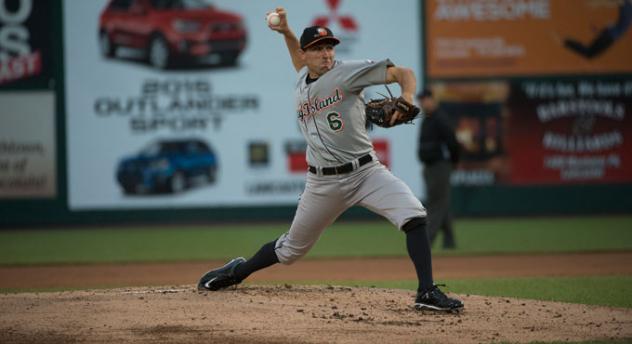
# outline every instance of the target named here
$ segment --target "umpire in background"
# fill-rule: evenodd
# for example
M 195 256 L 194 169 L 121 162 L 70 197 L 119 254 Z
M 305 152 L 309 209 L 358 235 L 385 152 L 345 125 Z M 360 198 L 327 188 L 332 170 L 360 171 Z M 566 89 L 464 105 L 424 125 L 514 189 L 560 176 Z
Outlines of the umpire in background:
M 456 139 L 454 128 L 445 112 L 441 111 L 430 89 L 425 89 L 417 95 L 417 99 L 425 115 L 420 130 L 418 153 L 418 158 L 424 165 L 423 176 L 426 187 L 426 199 L 423 203 L 426 207 L 428 212 L 427 219 L 427 232 L 432 246 L 440 228 L 443 232 L 443 248 L 450 249 L 455 248 L 456 244 L 453 231 L 450 207 L 450 195 L 451 191 L 450 178 L 453 169 L 459 161 L 460 147 Z

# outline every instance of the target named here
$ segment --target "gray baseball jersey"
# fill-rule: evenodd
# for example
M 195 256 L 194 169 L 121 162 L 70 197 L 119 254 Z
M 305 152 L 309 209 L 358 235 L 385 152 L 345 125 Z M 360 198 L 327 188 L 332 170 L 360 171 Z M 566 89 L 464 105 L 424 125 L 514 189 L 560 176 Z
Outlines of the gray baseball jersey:
M 307 173 L 305 190 L 301 196 L 290 230 L 276 241 L 275 251 L 280 263 L 290 264 L 306 254 L 316 242 L 325 228 L 331 224 L 345 211 L 352 206 L 359 205 L 385 217 L 399 229 L 412 218 L 427 216 L 424 207 L 405 184 L 378 161 L 366 129 L 363 90 L 367 86 L 385 83 L 387 67 L 393 65 L 389 59 L 378 62 L 362 61 L 335 62 L 334 67 L 311 83 L 307 83 L 307 68 L 300 69 L 296 87 L 297 113 L 300 127 L 308 145 L 306 157 L 311 170 Z
M 369 60 L 357 61 L 336 61 L 333 68 L 319 78 L 317 82 L 307 84 L 306 79 L 308 71 L 306 66 L 300 70 L 296 87 L 297 114 L 301 130 L 308 144 L 306 161 L 312 166 L 335 166 L 358 158 L 372 151 L 372 144 L 367 133 L 364 112 L 365 103 L 362 92 L 365 87 L 378 84 L 384 84 L 386 77 L 386 68 L 394 64 L 387 59 L 379 62 L 374 62 Z

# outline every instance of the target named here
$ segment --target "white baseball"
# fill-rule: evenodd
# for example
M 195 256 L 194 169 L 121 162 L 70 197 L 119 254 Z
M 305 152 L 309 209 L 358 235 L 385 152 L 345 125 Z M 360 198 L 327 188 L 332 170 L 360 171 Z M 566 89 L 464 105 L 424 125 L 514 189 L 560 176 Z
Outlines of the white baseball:
M 272 12 L 267 15 L 267 23 L 272 26 L 275 26 L 280 24 L 280 18 L 279 14 L 275 12 Z

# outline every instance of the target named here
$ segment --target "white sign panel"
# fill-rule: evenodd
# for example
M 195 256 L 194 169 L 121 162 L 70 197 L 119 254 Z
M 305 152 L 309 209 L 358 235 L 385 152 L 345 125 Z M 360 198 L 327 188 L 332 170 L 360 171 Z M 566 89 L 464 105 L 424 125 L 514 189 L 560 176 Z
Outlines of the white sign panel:
M 296 76 L 281 35 L 267 28 L 265 13 L 279 4 L 288 10 L 289 22 L 298 37 L 306 26 L 317 24 L 329 26 L 343 42 L 336 49 L 338 59 L 392 59 L 396 64 L 414 68 L 420 81 L 421 45 L 418 1 L 408 0 L 386 10 L 381 0 L 316 1 L 213 1 L 213 8 L 155 9 L 150 4 L 164 5 L 170 2 L 114 0 L 108 8 L 105 1 L 65 0 L 64 5 L 64 27 L 68 153 L 68 189 L 70 207 L 74 210 L 206 206 L 285 205 L 296 203 L 305 179 L 304 143 L 297 124 L 293 95 Z M 415 192 L 420 190 L 420 170 L 415 154 L 418 126 L 409 125 L 388 130 L 378 129 L 371 132 L 378 152 L 396 174 L 405 180 Z
M 51 198 L 56 196 L 56 165 L 55 118 L 54 113 L 55 105 L 53 92 L 44 91 L 40 92 L 0 92 L 0 104 L 2 104 L 0 111 L 0 198 L 6 199 L 23 198 Z

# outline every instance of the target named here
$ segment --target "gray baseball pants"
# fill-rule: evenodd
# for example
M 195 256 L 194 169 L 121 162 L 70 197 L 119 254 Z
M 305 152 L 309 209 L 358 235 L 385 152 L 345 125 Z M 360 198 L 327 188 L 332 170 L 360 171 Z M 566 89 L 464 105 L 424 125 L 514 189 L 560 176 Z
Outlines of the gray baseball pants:
M 355 205 L 360 205 L 386 218 L 399 229 L 412 218 L 426 216 L 426 210 L 407 185 L 393 174 L 377 160 L 374 155 L 374 160 L 347 174 L 331 175 L 327 176 L 308 172 L 305 189 L 300 198 L 296 213 L 289 231 L 281 236 L 276 242 L 275 251 L 280 263 L 289 265 L 304 256 L 314 245 L 326 227 L 330 225 L 345 211 Z

